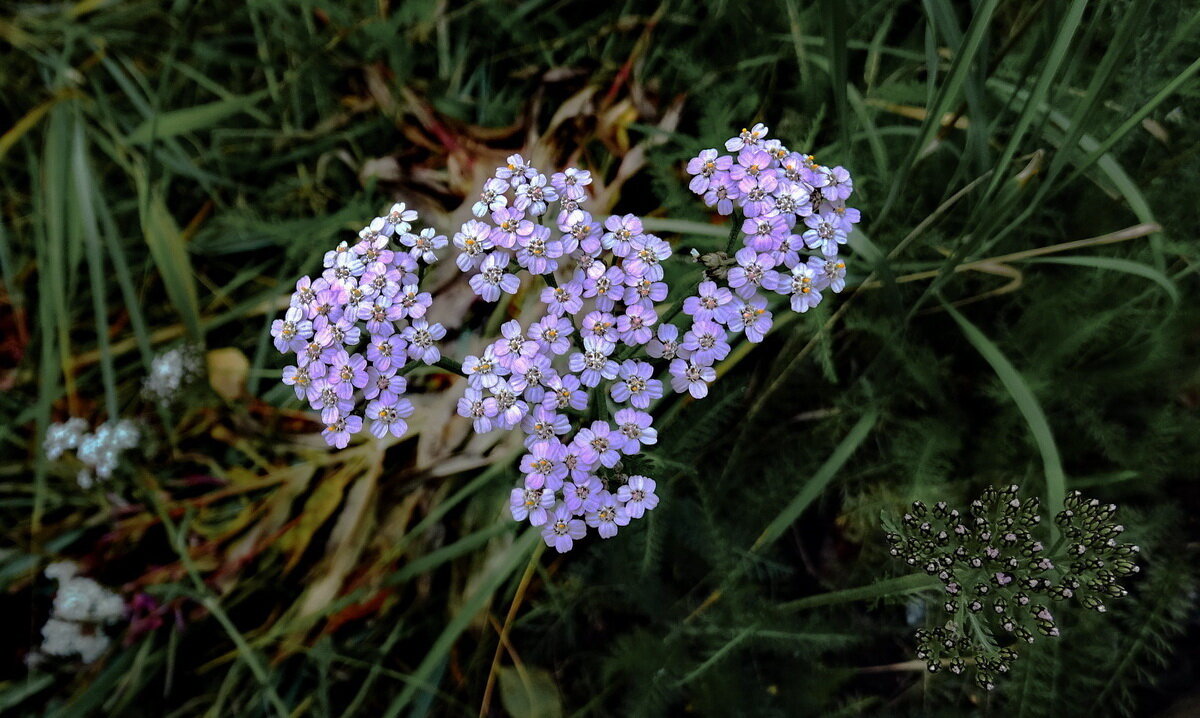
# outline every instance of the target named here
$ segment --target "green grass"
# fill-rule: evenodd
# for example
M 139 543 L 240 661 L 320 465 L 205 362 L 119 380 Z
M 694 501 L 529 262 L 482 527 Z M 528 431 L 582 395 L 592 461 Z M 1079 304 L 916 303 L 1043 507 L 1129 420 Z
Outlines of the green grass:
M 1194 626 L 1196 471 L 1200 466 L 1197 282 L 1200 12 L 1183 0 L 1022 0 L 771 3 L 398 2 L 133 0 L 117 3 L 13 4 L 0 9 L 0 398 L 0 600 L 14 629 L 0 639 L 0 708 L 15 715 L 477 715 L 491 681 L 490 715 L 967 715 L 1087 715 L 1160 711 L 1189 688 Z M 758 120 L 792 146 L 851 169 L 864 222 L 851 241 L 849 289 L 814 312 L 784 319 L 764 345 L 737 344 L 706 402 L 663 402 L 660 447 L 631 468 L 657 477 L 664 501 L 647 522 L 561 558 L 533 553 L 536 539 L 501 516 L 516 475 L 509 446 L 463 451 L 435 419 L 415 420 L 413 439 L 331 453 L 309 440 L 316 427 L 277 379 L 282 364 L 267 333 L 295 279 L 395 199 L 414 205 L 445 234 L 464 219 L 484 172 L 531 141 L 549 165 L 577 161 L 613 187 L 612 210 L 648 215 L 646 225 L 681 248 L 718 249 L 727 233 L 686 190 L 685 159 Z M 1075 486 L 1128 509 L 1128 530 L 1145 548 L 1146 575 L 1111 621 L 1080 618 L 990 699 L 953 677 L 863 669 L 912 659 L 906 616 L 938 601 L 888 560 L 879 521 L 914 500 L 967 500 L 987 485 L 1015 483 L 1053 508 Z M 146 592 L 163 607 L 163 627 L 132 635 L 92 667 L 54 661 L 30 672 L 22 663 L 48 613 L 53 585 L 38 576 L 48 561 L 66 557 L 129 597 Z M 80 491 L 71 461 L 49 462 L 38 447 L 48 425 L 68 417 L 139 417 L 149 437 L 102 490 Z M 169 407 L 151 406 L 138 393 L 154 354 L 187 341 L 245 355 L 244 393 L 224 399 L 202 381 Z M 520 300 L 451 326 L 455 354 L 522 309 Z M 1063 681 L 1082 665 L 1111 684 L 1082 698 Z M 446 376 L 436 370 L 413 376 L 423 401 L 445 401 Z

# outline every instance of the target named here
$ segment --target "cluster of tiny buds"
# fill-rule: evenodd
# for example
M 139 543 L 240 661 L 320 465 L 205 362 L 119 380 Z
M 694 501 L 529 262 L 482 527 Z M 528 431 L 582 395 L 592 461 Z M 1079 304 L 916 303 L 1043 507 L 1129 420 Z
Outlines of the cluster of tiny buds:
M 1101 612 L 1106 610 L 1104 599 L 1125 597 L 1128 592 L 1117 582 L 1140 571 L 1135 561 L 1140 550 L 1137 545 L 1122 543 L 1118 540 L 1125 527 L 1113 521 L 1117 508 L 1114 504 L 1104 504 L 1094 499 L 1086 499 L 1077 491 L 1072 491 L 1065 499 L 1064 508 L 1054 519 L 1061 531 L 1065 545 L 1064 552 L 1068 573 L 1062 585 L 1051 594 L 1056 598 L 1075 598 L 1087 608 Z
M 1073 600 L 1094 611 L 1105 612 L 1104 598 L 1119 598 L 1127 593 L 1116 581 L 1137 572 L 1137 547 L 1116 542 L 1123 528 L 1111 521 L 1117 507 L 1083 499 L 1077 491 L 1068 495 L 1056 520 L 1063 536 L 1048 547 L 1036 533 L 1042 525 L 1038 498 L 1020 499 L 1016 485 L 1001 489 L 989 488 L 963 514 L 940 501 L 931 508 L 917 501 L 886 537 L 892 556 L 939 579 L 946 595 L 942 608 L 949 619 L 945 627 L 918 632 L 918 655 L 934 672 L 947 663 L 956 674 L 968 658 L 974 660 L 978 685 L 991 689 L 996 674 L 1006 672 L 1016 654 L 1014 648 L 998 649 L 996 644 L 1006 635 L 1017 642 L 1032 643 L 1037 635 L 1056 637 L 1060 631 L 1046 603 Z
M 133 420 L 123 419 L 111 420 L 102 424 L 93 432 L 87 432 L 88 424 L 83 418 L 73 417 L 64 422 L 51 424 L 47 429 L 43 443 L 43 450 L 47 458 L 52 461 L 60 459 L 67 450 L 74 450 L 76 458 L 82 465 L 77 475 L 77 481 L 80 487 L 86 489 L 94 485 L 95 481 L 109 479 L 118 466 L 121 452 L 136 447 L 140 440 L 140 432 Z
M 103 626 L 120 620 L 126 613 L 125 604 L 120 596 L 106 589 L 92 579 L 77 575 L 77 566 L 69 561 L 49 564 L 44 574 L 60 584 L 55 595 L 52 614 L 42 629 L 43 641 L 39 653 L 31 654 L 29 661 L 36 664 L 43 656 L 69 657 L 77 654 L 84 663 L 92 663 L 108 648 L 110 641 L 103 631 Z
M 957 676 L 967 671 L 969 661 L 974 664 L 976 685 L 985 690 L 994 690 L 997 676 L 1007 673 L 1020 654 L 1012 647 L 994 647 L 985 651 L 979 651 L 974 641 L 961 633 L 957 624 L 949 621 L 946 625 L 927 629 L 918 629 L 915 635 L 918 647 L 915 653 L 918 659 L 926 662 L 929 672 L 936 673 L 944 667 Z
M 592 527 L 605 539 L 658 504 L 654 479 L 622 473 L 617 464 L 658 441 L 650 411 L 667 389 L 703 399 L 738 336 L 760 343 L 774 322 L 765 291 L 790 298 L 791 309 L 803 313 L 821 301 L 823 290 L 842 291 L 846 266 L 837 253 L 860 214 L 844 204 L 854 189 L 848 171 L 819 166 L 812 157 L 790 152 L 760 124 L 725 143 L 738 160 L 707 150 L 688 164 L 693 192 L 719 192 L 718 212 L 742 214 L 742 248 L 710 271 L 667 313 L 658 307 L 670 295 L 663 264 L 674 253 L 670 244 L 646 230 L 641 219 L 631 214 L 594 217 L 588 210 L 590 172 L 573 167 L 548 176 L 516 153 L 487 180 L 469 219 L 449 241 L 429 230 L 410 232 L 417 215 L 400 203 L 361 232 L 359 244 L 328 252 L 320 279 L 300 279 L 286 315 L 271 327 L 277 350 L 298 355 L 296 365 L 284 369 L 284 381 L 321 413 L 329 443 L 342 449 L 367 420 L 375 436 L 402 435 L 413 406 L 403 397 L 411 362 L 442 363 L 436 343 L 446 331 L 422 319 L 433 298 L 419 290 L 419 264 L 438 261 L 436 251 L 450 243 L 457 251 L 455 263 L 481 301 L 492 303 L 522 290 L 522 273 L 542 278 L 540 315 L 534 322 L 506 321 L 495 339 L 460 364 L 467 385 L 456 409 L 480 433 L 521 429 L 528 452 L 521 460 L 522 485 L 512 491 L 512 517 L 541 527 L 546 543 L 562 553 Z M 670 322 L 678 313 L 687 318 L 683 327 Z M 365 412 L 357 413 L 357 395 L 367 402 Z M 392 238 L 408 249 L 392 250 Z M 366 353 L 354 349 L 366 337 Z

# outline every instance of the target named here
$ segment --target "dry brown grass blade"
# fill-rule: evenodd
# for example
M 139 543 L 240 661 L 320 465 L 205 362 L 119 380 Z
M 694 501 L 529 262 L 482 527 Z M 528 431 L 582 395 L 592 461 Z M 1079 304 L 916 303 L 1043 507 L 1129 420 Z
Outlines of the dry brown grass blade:
M 487 715 L 504 647 L 508 644 L 508 637 L 514 620 L 524 599 L 541 557 L 546 547 L 545 542 L 539 542 L 531 557 L 513 598 L 506 616 L 504 625 L 500 630 L 496 649 L 494 653 L 484 691 L 479 714 L 481 718 Z M 494 619 L 489 612 L 488 617 L 494 623 Z
M 681 95 L 675 98 L 655 126 L 663 132 L 659 135 L 647 137 L 624 153 L 613 179 L 606 183 L 594 179 L 595 191 L 594 204 L 603 212 L 609 212 L 620 196 L 621 189 L 626 182 L 642 170 L 646 163 L 649 149 L 666 141 L 666 137 L 677 128 L 682 115 L 682 111 L 686 97 Z M 625 137 L 624 128 L 640 118 L 631 101 L 617 106 L 604 116 L 602 126 L 608 128 L 612 135 L 618 138 Z
M 956 273 L 984 270 L 985 266 L 1009 263 L 1026 259 L 1079 249 L 1117 243 L 1140 238 L 1162 231 L 1161 225 L 1154 223 L 1142 223 L 1094 237 L 1055 244 L 959 264 L 952 269 Z M 929 270 L 897 276 L 895 280 L 896 284 L 932 279 L 938 276 L 941 270 Z M 884 283 L 872 279 L 873 275 L 857 287 L 863 290 L 879 289 Z
M 887 101 L 877 98 L 867 98 L 865 101 L 867 105 L 878 108 L 895 115 L 919 121 L 924 121 L 928 113 L 924 107 L 900 104 Z M 942 121 L 942 127 L 952 127 L 963 131 L 969 127 L 969 121 L 966 117 L 953 113 L 944 113 Z
M 354 570 L 363 551 L 369 542 L 373 502 L 378 480 L 383 470 L 384 448 L 379 442 L 372 442 L 375 448 L 363 474 L 355 480 L 346 495 L 345 500 L 326 547 L 326 557 L 309 582 L 309 587 L 299 601 L 298 614 L 303 617 L 317 613 L 326 608 L 339 594 L 348 575 Z
M 951 302 L 951 306 L 957 307 L 972 304 L 986 299 L 1005 294 L 1018 290 L 1023 285 L 1023 275 L 1016 267 L 996 262 L 983 261 L 975 263 L 974 271 L 1010 278 L 1010 281 L 999 287 L 962 299 Z M 930 314 L 945 310 L 940 306 L 923 309 L 919 314 Z
M 277 541 L 278 548 L 287 556 L 282 570 L 286 573 L 293 571 L 297 566 L 315 534 L 336 511 L 343 501 L 346 488 L 354 479 L 363 466 L 362 461 L 351 461 L 325 473 L 318 482 L 310 494 L 293 527 Z

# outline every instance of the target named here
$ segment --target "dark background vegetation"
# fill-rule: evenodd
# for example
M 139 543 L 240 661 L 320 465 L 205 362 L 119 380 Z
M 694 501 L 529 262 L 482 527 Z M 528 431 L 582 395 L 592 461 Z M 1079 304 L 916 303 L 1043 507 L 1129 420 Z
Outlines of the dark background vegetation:
M 0 616 L 0 709 L 28 715 L 478 715 L 502 624 L 510 626 L 490 715 L 1196 715 L 1196 599 L 1200 389 L 1197 263 L 1200 8 L 1185 0 L 692 2 L 256 0 L 84 2 L 0 3 Z M 382 452 L 328 454 L 308 436 L 315 426 L 281 385 L 267 330 L 294 278 L 398 198 L 448 234 L 464 219 L 479 183 L 507 152 L 532 147 L 548 166 L 577 161 L 603 178 L 605 207 L 673 220 L 709 221 L 681 173 L 684 160 L 757 120 L 790 145 L 852 169 L 864 220 L 850 260 L 853 289 L 736 354 L 706 402 L 672 404 L 649 470 L 661 479 L 663 506 L 619 538 L 525 566 L 531 545 L 500 512 L 515 475 L 504 454 L 455 449 L 444 375 L 423 378 L 419 437 Z M 911 630 L 926 619 L 923 597 L 897 596 L 799 610 L 792 602 L 905 573 L 887 559 L 878 519 L 915 499 L 967 502 L 987 485 L 1017 483 L 1043 497 L 1061 471 L 1067 486 L 1121 505 L 1127 532 L 1143 545 L 1143 571 L 1111 614 L 1065 617 L 1061 640 L 1037 642 L 993 694 L 912 664 Z M 94 665 L 24 668 L 54 590 L 38 571 L 57 557 L 71 557 L 104 584 L 154 596 L 167 613 L 159 630 L 114 632 L 115 648 Z M 48 422 L 80 415 L 96 423 L 112 415 L 139 416 L 152 430 L 112 483 L 82 492 L 70 467 L 46 461 L 37 447 Z M 209 379 L 163 410 L 137 397 L 153 354 L 187 339 L 206 345 Z M 456 320 L 457 349 L 485 330 L 483 317 Z M 661 233 L 682 249 L 713 240 L 666 225 Z

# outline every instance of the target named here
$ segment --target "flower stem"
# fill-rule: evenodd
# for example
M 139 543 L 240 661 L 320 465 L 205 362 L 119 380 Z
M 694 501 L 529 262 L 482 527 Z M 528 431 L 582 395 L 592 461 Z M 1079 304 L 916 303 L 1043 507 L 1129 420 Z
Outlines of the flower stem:
M 733 252 L 739 229 L 741 225 L 740 218 L 741 220 L 740 214 L 735 210 L 731 216 L 732 220 L 728 239 L 725 251 L 726 255 L 731 255 Z
M 417 368 L 425 364 L 419 360 L 414 360 L 409 362 L 397 371 L 397 376 L 405 376 L 409 374 Z
M 466 376 L 462 369 L 461 364 L 454 361 L 447 357 L 441 357 L 434 365 L 449 372 L 465 378 Z
M 659 321 L 659 324 L 665 324 L 669 322 L 682 311 L 684 301 L 699 285 L 704 280 L 705 276 L 703 272 L 699 276 L 691 281 L 684 293 L 684 296 L 679 297 L 675 303 L 664 314 Z

